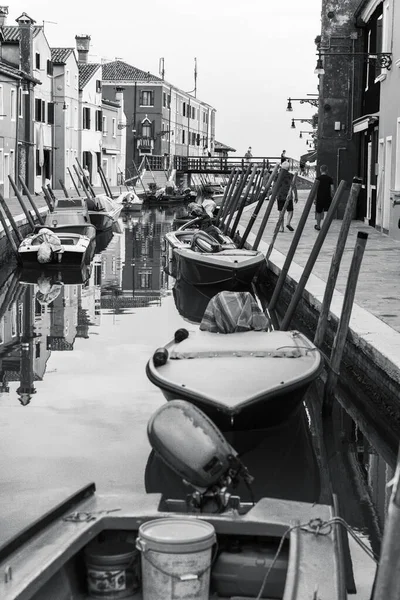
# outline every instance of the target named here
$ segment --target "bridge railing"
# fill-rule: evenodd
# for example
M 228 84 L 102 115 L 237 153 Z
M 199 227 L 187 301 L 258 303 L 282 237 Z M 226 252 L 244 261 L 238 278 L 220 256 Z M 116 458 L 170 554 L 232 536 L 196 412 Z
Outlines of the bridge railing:
M 265 161 L 266 166 L 274 165 L 278 162 L 280 162 L 280 157 L 254 157 L 250 158 L 242 157 L 220 157 L 216 156 L 208 157 L 196 157 L 174 156 L 174 166 L 178 171 L 189 172 L 211 171 L 228 172 L 235 168 L 245 168 L 250 164 L 256 164 L 262 166 Z

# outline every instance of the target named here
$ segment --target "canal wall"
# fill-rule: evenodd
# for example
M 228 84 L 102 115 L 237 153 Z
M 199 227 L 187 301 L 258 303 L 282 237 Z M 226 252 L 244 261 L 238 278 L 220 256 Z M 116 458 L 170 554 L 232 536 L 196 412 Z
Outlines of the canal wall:
M 340 371 L 338 395 L 344 404 L 351 404 L 360 408 L 366 419 L 387 439 L 392 452 L 396 453 L 400 436 L 400 333 L 389 326 L 366 310 L 355 304 L 352 313 L 347 341 Z M 297 329 L 313 339 L 318 321 L 326 284 L 318 277 L 311 275 L 308 281 L 298 308 L 291 324 L 291 329 Z M 285 260 L 285 255 L 274 249 L 268 262 L 268 269 L 259 284 L 267 299 L 271 296 Z M 335 290 L 332 301 L 329 321 L 324 344 L 321 350 L 325 357 L 329 357 L 342 308 L 343 294 Z M 278 316 L 282 317 L 288 306 L 304 268 L 292 262 L 277 308 Z M 258 249 L 265 253 L 269 246 L 267 242 L 261 242 Z M 255 239 L 254 235 L 250 234 L 247 247 L 251 248 Z M 239 234 L 243 234 L 245 227 L 239 226 Z

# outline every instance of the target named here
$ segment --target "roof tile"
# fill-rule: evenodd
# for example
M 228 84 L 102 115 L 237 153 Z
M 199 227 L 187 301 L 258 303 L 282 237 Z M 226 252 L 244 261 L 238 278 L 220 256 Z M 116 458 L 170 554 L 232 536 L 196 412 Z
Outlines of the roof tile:
M 150 73 L 144 71 L 126 63 L 126 62 L 118 60 L 103 64 L 102 69 L 103 73 L 102 78 L 106 81 L 130 81 L 151 82 L 162 81 L 162 79 Z
M 4 26 L 1 28 L 4 38 L 4 42 L 19 42 L 20 38 L 20 26 Z M 33 26 L 33 37 L 36 37 L 41 30 L 42 30 L 42 26 Z
M 79 66 L 79 89 L 82 90 L 90 80 L 101 65 L 97 63 L 79 63 L 78 68 Z
M 51 54 L 52 62 L 55 64 L 64 64 L 70 55 L 74 52 L 74 48 L 51 48 Z

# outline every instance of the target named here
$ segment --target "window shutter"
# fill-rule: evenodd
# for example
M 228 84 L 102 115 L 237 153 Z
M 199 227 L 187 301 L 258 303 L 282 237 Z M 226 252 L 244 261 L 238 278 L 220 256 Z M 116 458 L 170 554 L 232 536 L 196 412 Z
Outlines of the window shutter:
M 91 112 L 90 108 L 87 108 L 88 126 L 87 128 L 90 129 L 91 127 Z
M 46 121 L 46 103 L 43 99 L 41 102 L 42 103 L 41 114 L 41 121 L 44 122 Z
M 185 116 L 186 116 L 186 104 L 187 103 L 183 102 L 182 111 L 182 115 Z
M 35 99 L 35 120 L 38 121 L 39 121 L 39 103 L 38 99 Z
M 48 103 L 48 107 L 47 122 L 52 125 L 54 124 L 54 104 L 55 103 L 52 102 Z
M 143 105 L 143 91 L 140 91 L 139 98 L 139 104 L 142 105 Z
M 151 106 L 154 106 L 154 91 L 151 91 L 150 94 L 150 102 Z
M 155 134 L 155 123 L 153 120 L 151 123 L 151 136 L 154 140 Z

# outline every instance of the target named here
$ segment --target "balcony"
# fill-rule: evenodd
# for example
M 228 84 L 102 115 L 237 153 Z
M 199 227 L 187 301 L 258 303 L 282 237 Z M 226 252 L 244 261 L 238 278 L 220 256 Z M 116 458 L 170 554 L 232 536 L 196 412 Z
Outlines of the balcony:
M 138 149 L 148 149 L 153 150 L 154 146 L 154 141 L 152 138 L 148 137 L 142 137 L 137 139 L 137 145 Z

